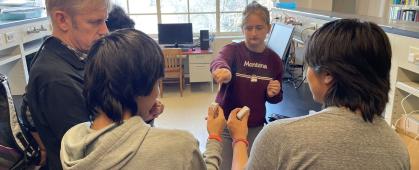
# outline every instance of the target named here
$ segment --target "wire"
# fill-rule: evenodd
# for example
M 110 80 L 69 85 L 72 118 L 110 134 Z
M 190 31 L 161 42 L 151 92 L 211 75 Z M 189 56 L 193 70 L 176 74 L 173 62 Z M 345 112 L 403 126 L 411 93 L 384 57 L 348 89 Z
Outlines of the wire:
M 415 89 L 412 93 L 410 93 L 401 100 L 401 104 L 400 102 L 403 112 L 404 112 L 400 118 L 398 118 L 392 126 L 395 127 L 399 126 L 398 125 L 398 123 L 403 117 L 405 120 L 406 123 L 408 117 L 412 114 L 418 112 L 419 112 L 419 110 L 414 110 L 408 113 L 407 112 L 405 106 L 404 108 L 404 103 L 407 99 L 409 97 L 417 92 L 419 92 L 419 88 Z M 404 133 L 406 133 L 407 125 L 408 124 L 404 123 Z M 414 138 L 416 139 L 419 135 Z
M 300 33 L 301 41 L 305 42 L 303 35 L 303 32 L 306 30 L 311 29 L 315 30 L 317 28 L 314 26 L 310 26 L 312 27 L 307 27 L 301 30 Z

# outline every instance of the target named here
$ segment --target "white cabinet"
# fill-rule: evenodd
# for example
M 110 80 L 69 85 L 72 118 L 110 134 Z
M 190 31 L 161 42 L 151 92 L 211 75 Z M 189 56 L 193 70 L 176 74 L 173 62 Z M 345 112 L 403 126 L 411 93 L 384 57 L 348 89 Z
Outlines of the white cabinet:
M 26 56 L 30 54 L 34 53 L 38 50 L 42 43 L 44 37 L 51 34 L 51 28 L 49 22 L 46 18 L 38 18 L 31 20 L 19 21 L 4 23 L 0 23 L 0 73 L 6 75 L 10 84 L 11 91 L 13 95 L 22 95 L 25 91 L 25 87 L 27 83 L 29 78 L 28 73 Z
M 209 82 L 211 83 L 212 91 L 213 89 L 213 80 L 210 71 L 210 64 L 213 58 L 213 54 L 195 54 L 193 55 L 189 55 L 189 67 L 190 81 L 191 83 L 196 82 Z

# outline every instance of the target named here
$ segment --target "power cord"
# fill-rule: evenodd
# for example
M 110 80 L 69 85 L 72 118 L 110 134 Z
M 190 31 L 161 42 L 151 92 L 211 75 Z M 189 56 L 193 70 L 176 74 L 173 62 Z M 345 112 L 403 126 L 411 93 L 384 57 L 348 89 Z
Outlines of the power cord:
M 414 94 L 414 93 L 419 92 L 419 88 L 415 89 L 412 93 L 410 93 L 401 100 L 401 104 L 400 102 L 403 112 L 404 112 L 401 117 L 397 119 L 393 125 L 392 123 L 392 127 L 395 128 L 397 128 L 399 120 L 400 121 L 403 117 L 405 122 L 404 125 L 404 133 L 406 133 L 407 126 L 406 122 L 408 117 L 412 114 L 418 112 L 419 114 L 419 110 L 414 110 L 408 113 L 407 112 L 405 106 L 404 108 L 404 103 L 407 99 L 409 97 Z M 419 137 L 419 133 L 414 139 L 418 138 Z
M 316 30 L 316 26 L 310 26 L 312 27 L 307 27 L 301 30 L 300 33 L 301 41 L 304 42 L 305 42 L 303 35 L 303 32 L 306 30 L 313 29 L 311 30 Z

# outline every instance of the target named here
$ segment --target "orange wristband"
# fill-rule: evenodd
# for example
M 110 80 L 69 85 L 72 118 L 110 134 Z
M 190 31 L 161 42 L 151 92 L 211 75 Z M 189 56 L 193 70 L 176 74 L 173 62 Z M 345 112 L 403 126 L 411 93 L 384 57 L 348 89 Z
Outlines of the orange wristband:
M 250 146 L 249 145 L 249 143 L 247 139 L 233 139 L 233 144 L 232 144 L 234 148 L 234 145 L 238 142 L 242 142 L 246 144 L 246 147 Z
M 219 141 L 217 142 L 222 142 L 222 139 L 219 134 L 210 134 L 208 138 L 209 139 L 213 139 Z

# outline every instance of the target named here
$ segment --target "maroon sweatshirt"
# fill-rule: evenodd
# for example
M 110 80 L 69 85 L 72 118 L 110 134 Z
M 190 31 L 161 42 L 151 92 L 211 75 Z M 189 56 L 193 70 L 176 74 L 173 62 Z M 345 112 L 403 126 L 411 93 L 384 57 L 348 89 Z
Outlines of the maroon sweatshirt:
M 223 67 L 230 70 L 232 74 L 232 78 L 230 82 L 226 84 L 222 84 L 221 88 L 217 95 L 216 102 L 220 104 L 224 111 L 226 119 L 234 108 L 239 108 L 244 106 L 248 106 L 251 109 L 248 124 L 249 127 L 254 127 L 263 125 L 265 121 L 266 110 L 265 103 L 267 101 L 274 104 L 279 103 L 282 99 L 283 94 L 282 89 L 283 64 L 280 58 L 275 52 L 268 48 L 267 48 L 261 53 L 256 53 L 251 51 L 246 47 L 244 42 L 239 43 L 232 43 L 227 45 L 221 50 L 219 54 L 211 63 L 211 72 Z M 281 84 L 281 89 L 279 94 L 270 98 L 267 95 L 267 87 L 270 80 L 278 80 Z

